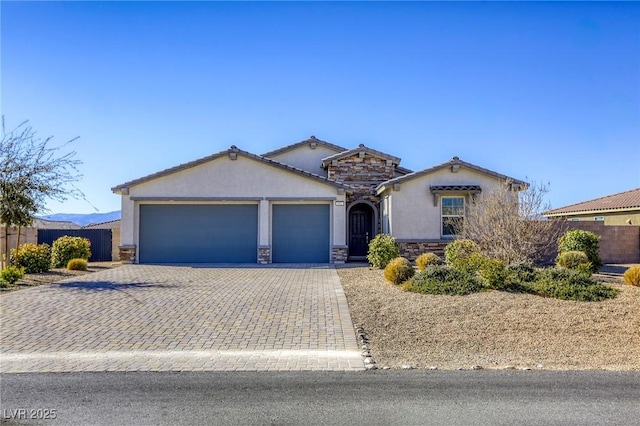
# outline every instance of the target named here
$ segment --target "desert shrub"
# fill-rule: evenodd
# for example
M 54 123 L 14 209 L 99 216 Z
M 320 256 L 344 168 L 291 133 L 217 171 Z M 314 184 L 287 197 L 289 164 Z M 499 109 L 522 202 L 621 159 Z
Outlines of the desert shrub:
M 479 253 L 479 248 L 477 244 L 473 241 L 468 239 L 457 239 L 446 245 L 445 250 L 444 249 L 446 263 L 450 265 L 454 265 L 460 262 L 468 259 L 475 253 Z
M 485 259 L 477 272 L 485 282 L 486 286 L 493 289 L 504 289 L 508 284 L 507 278 L 508 274 L 507 268 L 505 262 L 495 259 Z
M 634 265 L 627 269 L 623 275 L 623 279 L 627 284 L 636 286 L 640 286 L 640 265 Z
M 86 271 L 88 266 L 88 264 L 87 260 L 79 258 L 75 258 L 68 261 L 66 268 L 69 270 L 75 270 Z
M 583 272 L 574 269 L 556 268 L 548 268 L 540 272 L 537 280 L 527 285 L 532 293 L 545 297 L 551 297 L 563 300 L 588 301 L 599 301 L 612 298 L 618 294 L 618 290 L 606 285 L 599 283 Z
M 590 274 L 591 272 L 591 263 L 589 259 L 585 253 L 581 251 L 567 251 L 559 254 L 556 260 L 556 265 L 560 267 L 571 269 L 575 269 Z
M 24 268 L 11 265 L 0 271 L 0 285 L 4 287 L 15 284 L 18 280 L 24 277 Z
M 585 253 L 591 265 L 590 272 L 596 273 L 602 266 L 602 261 L 599 255 L 599 241 L 600 237 L 597 234 L 587 231 L 577 229 L 568 231 L 558 239 L 558 250 L 559 254 L 571 251 L 581 251 Z
M 468 273 L 474 274 L 479 272 L 489 260 L 488 258 L 481 253 L 477 252 L 473 252 L 469 257 L 459 258 L 452 262 L 449 266 L 459 269 Z
M 391 260 L 399 256 L 399 249 L 393 237 L 385 234 L 378 234 L 375 238 L 370 241 L 368 249 L 369 249 L 367 259 L 372 266 L 379 269 L 384 269 Z
M 436 254 L 431 252 L 427 252 L 420 255 L 416 258 L 416 264 L 419 270 L 424 270 L 427 266 L 434 265 L 441 265 L 445 262 Z
M 405 290 L 412 292 L 427 294 L 454 295 L 465 295 L 478 292 L 483 290 L 483 284 L 481 279 L 475 275 L 446 265 L 434 265 L 428 267 L 416 274 L 410 282 L 402 288 Z
M 519 262 L 508 265 L 506 269 L 507 275 L 507 279 L 512 283 L 527 283 L 532 282 L 536 280 L 538 276 L 537 270 L 535 268 L 531 263 L 525 262 Z
M 391 260 L 387 265 L 384 270 L 384 275 L 386 280 L 394 284 L 399 284 L 404 282 L 411 278 L 414 274 L 414 270 L 409 260 L 403 257 L 398 257 Z
M 13 249 L 11 251 L 11 263 L 17 267 L 24 267 L 26 273 L 39 273 L 48 271 L 51 266 L 51 249 L 49 245 L 45 243 L 39 245 L 28 243 L 20 246 L 17 250 Z
M 80 237 L 63 236 L 54 241 L 52 248 L 51 264 L 53 268 L 65 267 L 70 260 L 78 258 L 88 260 L 91 255 L 90 250 L 90 242 L 88 239 Z

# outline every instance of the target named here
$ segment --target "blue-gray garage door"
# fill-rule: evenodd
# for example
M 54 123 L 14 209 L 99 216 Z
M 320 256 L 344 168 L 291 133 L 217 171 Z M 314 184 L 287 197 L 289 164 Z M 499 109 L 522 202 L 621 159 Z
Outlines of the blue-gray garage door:
M 258 206 L 251 204 L 217 205 L 148 205 L 140 205 L 139 261 L 144 263 L 257 263 L 258 221 Z
M 275 204 L 272 210 L 272 262 L 277 263 L 328 263 L 330 252 L 330 206 L 315 204 L 308 205 Z

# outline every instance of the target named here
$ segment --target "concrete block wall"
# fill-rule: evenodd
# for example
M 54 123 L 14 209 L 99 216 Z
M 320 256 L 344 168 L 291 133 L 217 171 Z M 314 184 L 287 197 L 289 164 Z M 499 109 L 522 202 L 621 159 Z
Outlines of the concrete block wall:
M 632 225 L 606 225 L 601 222 L 563 222 L 563 225 L 571 229 L 579 229 L 592 232 L 601 237 L 599 245 L 600 253 L 603 263 L 615 263 L 619 264 L 640 263 L 640 226 Z

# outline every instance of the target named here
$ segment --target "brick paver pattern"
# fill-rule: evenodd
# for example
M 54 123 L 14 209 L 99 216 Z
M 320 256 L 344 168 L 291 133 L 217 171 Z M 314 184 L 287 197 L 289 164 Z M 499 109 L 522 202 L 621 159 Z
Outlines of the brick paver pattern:
M 357 370 L 364 369 L 344 293 L 335 269 L 331 265 L 243 266 L 203 266 L 125 265 L 121 267 L 34 288 L 0 294 L 0 372 L 141 371 Z

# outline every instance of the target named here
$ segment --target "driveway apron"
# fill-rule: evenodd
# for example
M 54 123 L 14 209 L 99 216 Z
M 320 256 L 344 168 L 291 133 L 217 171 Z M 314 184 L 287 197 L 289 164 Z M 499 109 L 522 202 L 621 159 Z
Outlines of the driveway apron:
M 152 371 L 363 370 L 364 365 L 359 352 L 345 296 L 335 269 L 329 265 L 244 266 L 202 265 L 169 266 L 161 265 L 125 265 L 118 268 L 86 275 L 51 284 L 0 295 L 0 372 Z

